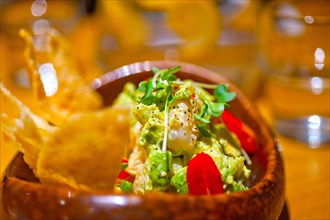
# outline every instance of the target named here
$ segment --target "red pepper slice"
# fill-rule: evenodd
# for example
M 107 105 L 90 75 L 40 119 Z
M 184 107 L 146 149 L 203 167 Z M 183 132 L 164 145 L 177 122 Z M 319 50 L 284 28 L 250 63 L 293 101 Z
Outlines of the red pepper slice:
M 124 170 L 123 170 L 120 172 L 119 173 L 117 177 L 119 180 L 127 180 L 125 181 L 133 182 L 134 178 L 133 176 L 126 171 Z
M 121 164 L 128 164 L 128 160 L 125 158 L 124 157 L 121 161 Z
M 128 160 L 125 158 L 123 158 L 121 162 L 122 169 L 117 176 L 118 179 L 121 180 L 125 180 L 131 182 L 133 182 L 134 178 L 134 176 L 133 176 L 125 170 L 128 165 Z
M 225 109 L 221 115 L 222 119 L 229 130 L 235 134 L 240 142 L 243 149 L 250 155 L 256 152 L 256 140 L 254 132 L 252 129 L 236 117 L 227 110 Z
M 220 194 L 224 193 L 223 184 L 221 177 L 221 174 L 212 158 L 208 154 L 204 153 L 199 153 L 189 161 L 187 169 L 187 182 L 188 186 L 189 194 L 194 195 Z

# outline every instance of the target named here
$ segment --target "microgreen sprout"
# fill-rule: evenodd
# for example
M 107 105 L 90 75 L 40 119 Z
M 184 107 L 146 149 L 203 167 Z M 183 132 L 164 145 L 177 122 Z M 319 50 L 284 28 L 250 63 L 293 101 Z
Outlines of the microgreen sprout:
M 176 66 L 169 69 L 164 69 L 160 70 L 157 68 L 152 69 L 154 76 L 146 81 L 140 82 L 138 90 L 143 92 L 145 94 L 141 98 L 140 102 L 147 105 L 156 104 L 160 109 L 164 111 L 164 135 L 162 147 L 162 151 L 166 151 L 167 146 L 168 126 L 168 114 L 169 108 L 176 98 L 172 93 L 173 89 L 172 83 L 177 79 L 175 75 L 181 68 L 180 66 Z M 165 98 L 165 105 L 164 107 L 159 103 L 162 103 Z
M 220 84 L 215 86 L 213 94 L 217 102 L 212 101 L 205 97 L 202 97 L 204 101 L 204 104 L 199 114 L 194 114 L 194 118 L 199 122 L 198 127 L 202 135 L 209 137 L 210 133 L 207 129 L 206 125 L 210 123 L 210 120 L 211 116 L 219 117 L 222 113 L 226 107 L 229 107 L 229 104 L 226 102 L 232 101 L 235 97 L 236 94 L 233 92 L 228 92 L 227 90 L 227 86 L 223 84 Z M 203 96 L 203 93 L 199 93 L 200 96 Z M 204 84 L 202 85 L 206 86 L 209 84 Z M 207 86 L 210 87 L 212 86 Z
M 177 98 L 172 91 L 176 90 L 178 85 L 185 85 L 187 82 L 178 80 L 175 74 L 180 71 L 181 67 L 176 65 L 175 67 L 168 69 L 163 69 L 153 68 L 154 77 L 140 83 L 138 89 L 139 91 L 143 92 L 143 96 L 138 101 L 146 105 L 156 104 L 160 110 L 164 112 L 164 135 L 162 145 L 162 150 L 166 151 L 167 147 L 168 129 L 168 115 L 170 107 Z M 226 84 L 211 84 L 195 82 L 189 82 L 193 86 L 194 86 L 198 95 L 204 103 L 199 114 L 194 114 L 194 119 L 198 122 L 197 126 L 202 135 L 206 137 L 211 137 L 211 133 L 208 128 L 208 126 L 211 122 L 211 117 L 220 117 L 225 108 L 230 107 L 228 103 L 234 99 L 236 95 L 235 92 L 229 92 Z M 213 89 L 213 93 L 214 99 L 207 97 L 201 88 L 206 89 Z M 234 146 L 240 149 L 243 155 L 247 160 L 250 165 L 251 161 L 246 152 L 239 146 Z M 160 104 L 165 101 L 165 104 Z M 228 132 L 230 131 L 226 128 Z

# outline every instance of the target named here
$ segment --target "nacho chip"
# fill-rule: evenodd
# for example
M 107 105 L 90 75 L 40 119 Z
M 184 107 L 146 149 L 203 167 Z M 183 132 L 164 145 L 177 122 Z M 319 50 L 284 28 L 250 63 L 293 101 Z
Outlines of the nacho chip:
M 175 1 L 171 3 L 172 7 L 167 8 L 167 25 L 184 39 L 184 43 L 180 47 L 180 51 L 185 58 L 192 59 L 197 59 L 205 55 L 211 49 L 216 45 L 222 26 L 222 17 L 217 7 L 216 2 L 212 1 L 196 1 L 192 2 L 188 1 Z
M 0 146 L 1 144 L 0 151 L 0 168 L 1 168 L 0 172 L 2 176 L 5 172 L 9 163 L 10 163 L 13 158 L 17 153 L 18 152 L 17 149 L 19 149 L 21 147 L 18 143 L 7 137 L 4 133 L 0 131 Z
M 45 146 L 41 152 L 37 167 L 37 175 L 42 183 L 49 183 L 66 184 L 78 189 L 90 191 L 100 191 L 112 189 L 115 182 L 117 173 L 120 166 L 120 162 L 125 152 L 129 137 L 129 109 L 125 108 L 110 107 L 100 111 L 77 116 L 70 121 L 62 125 L 46 143 Z
M 38 157 L 43 141 L 43 137 L 49 136 L 55 129 L 44 120 L 31 112 L 26 106 L 15 97 L 0 83 L 1 99 L 1 130 L 4 136 L 17 143 L 16 145 L 19 151 L 24 152 L 24 158 L 28 165 L 35 171 L 36 169 L 36 164 Z
M 99 8 L 102 15 L 102 22 L 104 22 L 106 30 L 111 33 L 115 36 L 121 50 L 126 50 L 133 51 L 141 49 L 144 47 L 145 43 L 148 39 L 148 26 L 146 25 L 142 15 L 136 6 L 133 1 L 99 1 L 100 6 Z
M 71 49 L 69 44 L 66 39 L 55 30 L 50 28 L 43 34 L 33 36 L 25 30 L 20 30 L 20 35 L 26 40 L 27 46 L 25 52 L 25 56 L 31 84 L 38 102 L 39 108 L 39 115 L 55 125 L 59 125 L 76 114 L 89 112 L 99 109 L 102 105 L 102 98 L 96 91 L 92 89 L 89 83 L 85 81 L 76 67 L 74 62 L 70 54 Z

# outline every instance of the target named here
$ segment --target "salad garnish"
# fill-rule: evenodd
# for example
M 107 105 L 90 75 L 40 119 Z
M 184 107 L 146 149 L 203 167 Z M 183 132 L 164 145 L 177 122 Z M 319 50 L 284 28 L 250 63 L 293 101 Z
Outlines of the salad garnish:
M 167 69 L 152 68 L 154 76 L 141 81 L 137 88 L 131 83 L 126 84 L 123 92 L 118 98 L 114 104 L 129 103 L 132 107 L 131 148 L 129 154 L 128 165 L 118 175 L 119 182 L 116 186 L 123 192 L 131 192 L 143 194 L 150 192 L 174 192 L 194 195 L 226 193 L 248 189 L 247 181 L 251 171 L 245 166 L 251 164 L 250 154 L 254 154 L 256 143 L 253 132 L 249 127 L 229 112 L 230 102 L 236 98 L 235 92 L 229 91 L 226 84 L 210 84 L 178 79 L 176 75 L 181 69 L 180 65 Z M 247 144 L 248 153 L 244 149 Z M 207 91 L 213 90 L 212 95 Z

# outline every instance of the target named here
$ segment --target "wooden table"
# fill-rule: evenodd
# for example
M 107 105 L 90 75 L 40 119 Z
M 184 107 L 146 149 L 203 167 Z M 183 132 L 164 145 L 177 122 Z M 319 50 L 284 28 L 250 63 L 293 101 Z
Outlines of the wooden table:
M 302 144 L 279 135 L 279 140 L 283 150 L 283 154 L 286 176 L 287 205 L 291 219 L 330 219 L 330 205 L 329 201 L 330 195 L 329 191 L 330 187 L 329 184 L 330 180 L 329 175 L 330 159 L 329 161 L 330 153 L 330 148 L 329 143 L 327 146 L 317 149 L 312 149 Z
M 330 144 L 328 144 L 316 149 L 309 148 L 306 144 L 288 138 L 277 133 L 277 137 L 282 148 L 282 153 L 284 161 L 286 177 L 286 206 L 287 206 L 290 219 L 323 219 L 321 220 L 330 219 Z M 272 121 L 267 103 L 264 99 L 259 99 L 257 104 L 262 115 L 271 127 Z
M 290 219 L 330 219 L 330 195 L 329 191 L 330 173 L 330 145 L 328 145 L 318 149 L 312 149 L 303 144 L 280 135 L 278 135 L 279 141 L 282 147 L 282 153 L 284 161 L 286 176 L 286 186 L 287 194 L 286 205 Z M 15 149 L 11 146 L 1 144 L 1 174 L 2 176 L 5 169 L 5 167 L 15 153 Z M 270 116 L 265 102 L 262 100 L 257 103 L 261 113 L 268 123 L 271 123 Z

